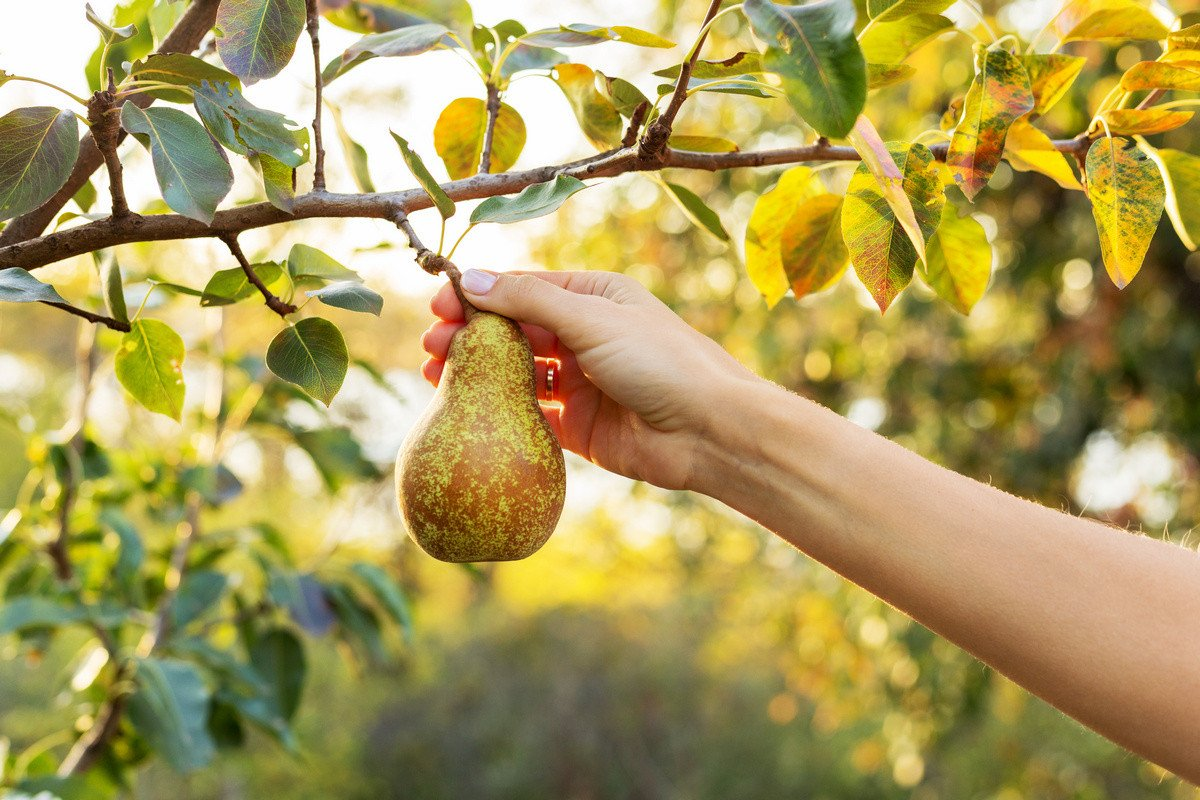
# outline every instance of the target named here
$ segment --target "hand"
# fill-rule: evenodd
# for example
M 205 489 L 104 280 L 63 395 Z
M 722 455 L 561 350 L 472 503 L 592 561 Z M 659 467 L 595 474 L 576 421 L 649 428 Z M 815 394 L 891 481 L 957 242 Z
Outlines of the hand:
M 537 360 L 539 392 L 544 392 L 547 360 L 559 361 L 554 400 L 562 404 L 541 407 L 563 446 L 612 472 L 670 489 L 689 488 L 696 471 L 699 448 L 716 424 L 736 424 L 732 415 L 721 415 L 741 386 L 759 380 L 712 340 L 695 331 L 634 280 L 612 272 L 548 272 L 494 273 L 468 269 L 461 284 L 469 300 L 479 308 L 507 316 L 521 322 Z M 439 318 L 422 337 L 422 346 L 432 357 L 423 364 L 422 373 L 435 386 L 441 375 L 451 338 L 463 325 L 462 307 L 448 283 L 432 298 L 431 309 Z

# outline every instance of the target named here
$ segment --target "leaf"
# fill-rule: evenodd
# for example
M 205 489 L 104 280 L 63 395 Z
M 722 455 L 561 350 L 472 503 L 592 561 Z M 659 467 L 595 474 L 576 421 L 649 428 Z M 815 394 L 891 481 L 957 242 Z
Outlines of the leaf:
M 398 582 L 382 568 L 375 564 L 363 562 L 357 562 L 351 566 L 351 570 L 368 586 L 382 607 L 395 622 L 401 626 L 407 636 L 412 636 L 412 621 L 408 602 Z
M 853 0 L 821 0 L 801 6 L 782 6 L 766 0 L 746 0 L 743 10 L 756 36 L 767 44 L 762 63 L 766 69 L 780 76 L 787 99 L 799 116 L 820 134 L 830 138 L 842 138 L 849 133 L 865 104 L 867 87 L 865 61 L 854 34 L 856 12 Z
M 185 348 L 182 338 L 165 323 L 155 320 L 135 320 L 131 325 L 131 331 L 124 334 L 115 357 L 114 366 L 117 378 L 133 398 L 150 411 L 163 414 L 180 422 L 185 392 L 182 367 L 185 356 Z
M 740 52 L 728 58 L 718 61 L 698 60 L 691 73 L 691 78 L 706 80 L 737 77 L 747 74 L 760 73 L 764 71 L 760 54 L 752 52 Z M 671 67 L 656 71 L 652 74 L 660 77 L 677 79 L 682 67 L 678 64 Z
M 992 266 L 992 251 L 984 229 L 970 214 L 960 217 L 957 209 L 947 203 L 943 208 L 940 223 L 928 242 L 925 261 L 921 266 L 922 276 L 927 284 L 943 299 L 964 315 L 968 314 L 987 288 Z
M 379 294 L 357 281 L 339 281 L 317 290 L 309 291 L 305 294 L 310 297 L 315 297 L 325 304 L 342 309 L 373 314 L 378 317 L 382 314 L 383 298 Z
M 936 14 L 947 9 L 956 0 L 867 0 L 866 4 L 868 16 L 879 22 L 883 22 L 898 19 L 916 14 Z
M 676 203 L 684 213 L 693 223 L 707 231 L 721 241 L 730 241 L 730 236 L 723 226 L 717 213 L 692 191 L 680 185 L 664 181 L 665 186 Z
M 510 224 L 542 216 L 556 211 L 570 196 L 587 187 L 582 181 L 570 176 L 559 174 L 553 180 L 529 186 L 513 197 L 496 196 L 486 199 L 475 208 L 470 219 L 471 224 L 490 223 Z
M 407 166 L 429 197 L 443 219 L 447 219 L 453 216 L 456 210 L 455 204 L 444 191 L 429 171 L 420 156 L 415 153 L 404 138 L 389 130 L 398 147 Z
M 138 26 L 131 24 L 119 27 L 115 27 L 107 23 L 96 14 L 89 3 L 85 3 L 85 18 L 100 31 L 102 41 L 110 44 L 130 39 L 138 33 Z
M 75 116 L 69 112 L 50 107 L 31 107 L 16 109 L 0 117 L 0 221 L 16 218 L 38 207 L 62 187 L 73 169 L 79 150 L 79 135 Z
M 89 178 L 79 189 L 72 198 L 82 212 L 87 213 L 94 204 L 97 198 L 97 193 L 94 185 Z
M 196 110 L 209 129 L 222 145 L 240 154 L 265 153 L 293 169 L 307 161 L 308 134 L 306 130 L 297 128 L 296 124 L 282 114 L 256 107 L 247 101 L 240 91 L 227 84 L 215 84 L 205 81 L 194 88 Z
M 305 0 L 221 0 L 216 17 L 216 27 L 221 33 L 216 42 L 218 54 L 227 68 L 248 83 L 275 76 L 288 64 L 295 50 L 297 40 L 306 22 Z
M 608 76 L 596 70 L 596 87 L 613 105 L 622 117 L 631 118 L 642 103 L 649 103 L 648 99 L 635 85 L 621 78 Z
M 954 27 L 951 20 L 939 14 L 917 13 L 892 22 L 882 22 L 873 24 L 862 32 L 860 44 L 863 54 L 868 62 L 883 64 L 901 63 L 918 48 Z
M 604 150 L 621 142 L 623 128 L 620 115 L 611 101 L 596 89 L 596 73 L 590 68 L 582 64 L 564 63 L 555 67 L 551 75 L 568 101 L 586 138 L 598 149 Z
M 125 74 L 126 64 L 144 57 L 154 49 L 154 40 L 149 22 L 149 13 L 154 5 L 154 0 L 128 0 L 115 4 L 112 16 L 112 26 L 136 29 L 131 37 L 106 44 L 101 42 L 92 53 L 86 64 L 85 73 L 90 92 L 99 90 L 107 68 L 111 68 L 118 79 Z M 107 54 L 102 65 L 101 57 Z
M 154 107 L 144 110 L 132 103 L 122 105 L 121 122 L 126 131 L 139 136 L 150 151 L 156 177 L 165 202 L 172 210 L 206 224 L 211 224 L 217 206 L 232 187 L 233 176 L 228 162 L 200 123 L 178 109 Z
M 267 593 L 271 602 L 287 610 L 291 619 L 305 631 L 316 636 L 326 635 L 336 621 L 325 597 L 320 583 L 310 574 L 272 569 L 269 576 Z
M 110 316 L 122 322 L 128 322 L 129 318 L 124 293 L 122 277 L 119 265 L 114 255 L 110 252 L 103 256 L 93 252 L 100 275 L 102 290 L 105 306 Z
M 348 353 L 342 333 L 333 323 L 317 317 L 303 319 L 281 331 L 270 344 L 266 357 L 267 366 L 278 377 L 298 386 L 308 394 L 328 406 L 341 388 L 348 368 Z
M 745 257 L 748 274 L 752 282 L 763 296 L 769 308 L 775 306 L 789 290 L 789 282 L 782 263 L 780 241 L 783 229 L 799 205 L 825 192 L 824 186 L 811 168 L 804 166 L 795 166 L 782 173 L 776 185 L 757 199 L 749 220 L 745 237 Z
M 345 427 L 330 427 L 311 430 L 293 430 L 292 434 L 297 444 L 308 453 L 329 491 L 336 492 L 348 482 L 375 479 L 379 478 L 379 472 L 375 465 L 364 457 L 361 445 Z
M 770 92 L 771 86 L 752 75 L 746 75 L 736 78 L 707 80 L 692 78 L 688 84 L 688 90 L 694 92 L 711 92 L 743 95 L 764 98 L 769 98 L 773 96 Z M 657 86 L 657 93 L 660 97 L 674 93 L 675 83 L 665 83 Z
M 852 131 L 849 140 L 861 157 L 864 164 L 874 177 L 883 196 L 898 221 L 914 246 L 919 258 L 923 257 L 926 237 L 919 222 L 911 200 L 905 189 L 905 179 L 904 174 L 893 158 L 888 146 L 882 140 L 871 121 L 864 115 L 859 118 Z
M 69 606 L 44 597 L 21 596 L 7 599 L 0 607 L 0 636 L 40 629 L 52 629 L 83 620 L 85 616 L 81 607 L 74 605 Z
M 210 279 L 203 290 L 200 303 L 201 307 L 215 307 L 228 305 L 255 295 L 259 291 L 250 281 L 241 266 L 217 271 Z M 263 263 L 250 266 L 252 271 L 269 287 L 283 276 L 284 272 L 281 265 L 273 263 Z
M 207 730 L 210 693 L 196 667 L 186 662 L 174 659 L 143 657 L 138 659 L 134 682 L 136 687 L 127 702 L 129 720 L 151 747 L 178 772 L 190 772 L 205 766 L 215 757 L 215 746 Z
M 671 148 L 677 150 L 712 153 L 724 153 L 737 152 L 739 148 L 736 143 L 722 137 L 715 136 L 680 134 L 671 134 L 668 143 Z
M 606 41 L 617 41 L 637 46 L 655 48 L 670 48 L 675 46 L 674 42 L 652 33 L 629 26 L 612 26 L 608 27 L 577 23 L 553 28 L 537 30 L 520 36 L 519 40 L 526 44 L 543 47 L 569 47 L 584 46 Z
M 946 161 L 959 186 L 971 201 L 988 183 L 1001 159 L 1008 130 L 1014 121 L 1032 110 L 1035 102 L 1021 60 L 1002 49 L 988 49 L 975 45 L 976 74 L 966 96 L 962 117 L 954 131 Z
M 1160 149 L 1149 152 L 1158 164 L 1164 177 L 1166 197 L 1165 202 L 1166 211 L 1179 238 L 1188 249 L 1194 251 L 1200 247 L 1200 158 L 1187 152 L 1171 149 Z
M 446 39 L 449 29 L 443 25 L 434 22 L 403 27 L 381 33 L 368 34 L 349 48 L 340 56 L 328 64 L 321 75 L 326 83 L 330 82 L 359 64 L 376 57 L 402 57 L 420 54 L 434 49 Z
M 1086 160 L 1087 188 L 1099 234 L 1103 261 L 1113 283 L 1121 290 L 1135 277 L 1140 268 L 1163 211 L 1165 203 L 1165 185 L 1158 166 L 1131 142 L 1107 137 L 1096 140 L 1090 148 Z
M 182 53 L 154 53 L 133 64 L 130 70 L 130 78 L 166 83 L 183 87 L 195 87 L 206 81 L 215 84 L 226 83 L 237 89 L 241 88 L 241 81 L 230 72 L 194 56 Z M 170 102 L 191 103 L 193 99 L 191 92 L 161 88 L 142 90 L 147 95 Z
M 856 272 L 883 312 L 911 280 L 919 255 L 910 239 L 905 233 L 867 165 L 863 164 L 857 168 L 850 181 L 843 207 L 841 222 L 843 236 Z M 925 242 L 937 227 L 945 201 L 944 192 L 931 152 L 922 144 L 888 143 L 889 153 L 904 175 L 903 191 L 911 200 L 913 210 Z
M 1154 107 L 1145 109 L 1114 109 L 1106 111 L 1101 115 L 1107 124 L 1107 131 L 1115 135 L 1130 135 L 1134 134 L 1149 135 L 1166 132 L 1183 126 L 1194 116 L 1194 112 L 1168 110 Z
M 184 576 L 171 606 L 171 623 L 176 630 L 180 630 L 218 604 L 228 585 L 228 580 L 223 574 L 209 570 L 190 570 Z
M 1033 115 L 1043 115 L 1063 97 L 1079 75 L 1086 62 L 1086 58 L 1053 53 L 1051 54 L 1027 54 L 1020 56 L 1028 78 L 1034 99 Z
M 340 109 L 327 101 L 346 162 L 356 186 L 359 191 L 365 193 L 372 193 L 376 191 L 369 172 L 368 155 L 366 149 L 351 137 L 344 125 Z
M 305 244 L 297 243 L 291 249 L 287 258 L 287 268 L 293 279 L 314 278 L 324 280 L 350 280 L 361 281 L 361 277 L 354 271 L 346 267 L 322 251 Z
M 1070 0 L 1051 22 L 1049 29 L 1059 38 L 1059 44 L 1081 40 L 1161 40 L 1167 38 L 1168 30 L 1149 9 L 1140 3 L 1129 0 Z
M 296 180 L 295 170 L 282 162 L 268 155 L 257 153 L 250 156 L 250 162 L 259 172 L 267 199 L 272 205 L 289 214 L 294 210 Z
M 440 23 L 454 31 L 465 41 L 470 41 L 474 22 L 471 7 L 465 0 L 333 0 L 329 2 L 321 1 L 326 10 L 326 17 L 336 24 L 361 33 L 380 32 L 428 22 Z
M 826 193 L 809 198 L 797 205 L 781 231 L 779 244 L 781 263 L 796 299 L 832 287 L 843 275 L 849 263 L 849 252 L 843 239 L 841 224 L 843 197 Z
M 345 584 L 338 583 L 327 586 L 327 595 L 341 624 L 344 638 L 349 642 L 352 633 L 365 647 L 371 661 L 378 664 L 386 660 L 386 653 L 383 647 L 379 621 L 373 610 L 363 604 Z
M 24 268 L 6 268 L 0 270 L 0 301 L 7 302 L 30 302 L 61 303 L 65 302 L 64 298 L 50 285 L 40 281 Z
M 299 706 L 306 674 L 306 661 L 303 646 L 293 633 L 284 628 L 274 628 L 257 637 L 249 649 L 250 660 L 253 668 L 262 678 L 268 689 L 269 702 L 284 720 L 291 721 Z
M 434 148 L 444 163 L 451 179 L 458 180 L 476 174 L 479 167 L 487 123 L 486 101 L 476 98 L 460 98 L 451 102 L 440 114 L 434 128 Z M 505 172 L 513 166 L 523 149 L 526 139 L 526 128 L 521 116 L 509 105 L 501 103 L 493 134 L 491 164 L 491 172 Z
M 1174 62 L 1168 63 L 1153 61 L 1143 61 L 1135 64 L 1124 73 L 1121 80 L 1121 88 L 1126 91 L 1135 91 L 1159 89 L 1167 90 L 1200 91 L 1200 62 Z
M 99 516 L 99 521 L 107 528 L 115 533 L 119 541 L 118 555 L 113 566 L 113 573 L 119 582 L 125 587 L 130 599 L 137 601 L 141 599 L 141 586 L 138 580 L 138 574 L 145 560 L 145 547 L 136 530 L 125 515 L 118 509 L 110 507 L 104 509 Z
M 893 85 L 907 80 L 916 74 L 916 68 L 906 64 L 878 64 L 868 63 L 867 67 L 868 77 L 868 87 L 873 90 Z
M 1016 170 L 1037 172 L 1052 178 L 1063 188 L 1082 191 L 1083 188 L 1065 155 L 1057 149 L 1051 139 L 1042 131 L 1031 124 L 1027 118 L 1020 118 L 1013 122 L 1006 137 L 1004 154 L 1010 165 Z

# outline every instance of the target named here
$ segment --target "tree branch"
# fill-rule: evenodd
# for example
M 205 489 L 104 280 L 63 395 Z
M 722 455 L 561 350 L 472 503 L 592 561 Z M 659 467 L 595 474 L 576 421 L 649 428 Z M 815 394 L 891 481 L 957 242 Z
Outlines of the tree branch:
M 87 105 L 89 125 L 92 137 L 103 158 L 109 176 L 112 217 L 119 218 L 128 215 L 130 211 L 124 192 L 123 177 L 123 166 L 116 152 L 122 133 L 116 100 L 117 90 L 114 79 L 113 71 L 110 67 L 107 71 L 108 79 L 107 88 L 94 93 Z
M 498 87 L 490 81 L 487 84 L 487 96 L 486 107 L 487 119 L 482 146 L 478 173 L 486 174 L 490 173 L 491 169 L 494 132 L 500 110 L 500 93 Z
M 642 100 L 635 108 L 630 118 L 630 122 L 622 139 L 622 147 L 627 148 L 632 147 L 637 141 L 639 131 L 650 109 L 650 105 L 648 101 Z
M 236 234 L 226 234 L 219 237 L 227 246 L 231 253 L 235 257 L 248 280 L 260 293 L 264 298 L 266 305 L 283 318 L 297 310 L 296 306 L 286 302 L 271 292 L 262 280 L 253 269 L 241 248 L 238 242 Z
M 397 212 L 391 219 L 407 237 L 411 248 L 416 251 L 416 261 L 424 270 L 434 275 L 445 273 L 449 279 L 464 311 L 464 319 L 469 320 L 478 310 L 467 299 L 461 287 L 461 272 L 449 259 L 428 249 L 421 241 L 404 212 Z
M 111 329 L 122 332 L 128 332 L 132 329 L 129 323 L 104 315 L 91 312 L 66 303 L 39 301 L 49 306 L 57 308 L 84 319 L 94 324 L 102 324 Z
M 90 132 L 81 139 L 79 156 L 71 173 L 64 185 L 48 200 L 38 208 L 13 220 L 0 234 L 0 247 L 28 240 L 41 234 L 62 208 L 79 190 L 105 161 Z M 191 53 L 214 26 L 219 0 L 194 0 L 159 47 L 158 53 Z M 144 93 L 140 93 L 129 100 L 143 108 L 154 102 L 154 98 Z M 118 143 L 127 135 L 121 130 Z
M 314 78 L 315 92 L 313 129 L 314 165 L 313 192 L 324 192 L 326 187 L 325 176 L 325 154 L 322 135 L 323 81 L 320 59 L 319 24 L 319 11 L 317 7 L 317 0 L 306 0 L 307 30 L 310 38 L 314 68 Z

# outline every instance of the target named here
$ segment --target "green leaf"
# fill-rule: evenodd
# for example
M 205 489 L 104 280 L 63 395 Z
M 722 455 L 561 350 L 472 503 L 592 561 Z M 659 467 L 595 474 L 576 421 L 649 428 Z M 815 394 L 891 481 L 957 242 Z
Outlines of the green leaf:
M 882 193 L 878 183 L 866 164 L 857 168 L 850 181 L 843 207 L 841 222 L 843 236 L 856 272 L 883 312 L 911 280 L 919 255 Z M 904 175 L 903 191 L 910 199 L 917 222 L 926 242 L 937 227 L 945 200 L 944 191 L 932 154 L 923 144 L 888 143 L 889 153 Z
M 745 236 L 745 257 L 748 275 L 767 303 L 768 307 L 773 307 L 787 294 L 789 282 L 782 263 L 780 240 L 784 227 L 799 205 L 825 192 L 824 186 L 810 167 L 797 165 L 782 173 L 775 187 L 758 197 L 750 217 Z
M 797 206 L 782 229 L 779 242 L 781 263 L 796 299 L 828 288 L 839 282 L 849 263 L 849 252 L 843 240 L 841 225 L 843 198 L 832 194 L 821 194 L 806 200 Z
M 348 368 L 348 354 L 344 338 L 335 324 L 321 318 L 312 317 L 303 319 L 281 331 L 270 344 L 266 357 L 267 366 L 278 377 L 298 386 L 308 394 L 328 406 L 341 388 Z
M 53 287 L 40 281 L 25 269 L 17 268 L 0 269 L 0 301 L 7 302 L 32 302 L 61 303 L 65 301 Z
M 596 74 L 591 68 L 581 64 L 566 63 L 555 66 L 552 76 L 569 103 L 585 136 L 597 149 L 604 150 L 619 144 L 624 133 L 620 114 L 610 99 L 599 92 L 596 86 Z
M 694 92 L 711 92 L 727 94 L 734 94 L 764 98 L 768 98 L 774 96 L 768 91 L 773 87 L 752 75 L 744 75 L 737 78 L 708 80 L 692 78 L 688 84 L 688 90 Z M 675 83 L 665 83 L 657 86 L 657 93 L 660 97 L 674 93 Z
M 294 572 L 289 570 L 270 569 L 267 592 L 270 602 L 286 610 L 290 618 L 305 631 L 316 636 L 325 635 L 336 622 L 321 585 L 311 574 Z
M 1001 160 L 1008 131 L 1013 122 L 1033 110 L 1034 100 L 1026 73 L 1020 59 L 1001 49 L 988 49 L 975 45 L 976 74 L 966 96 L 962 116 L 954 131 L 946 161 L 956 182 L 969 199 L 973 200 L 988 183 Z
M 867 14 L 874 20 L 881 22 L 896 20 L 916 14 L 936 14 L 947 9 L 955 0 L 867 0 Z
M 97 193 L 94 185 L 89 178 L 80 188 L 72 198 L 82 212 L 87 213 L 94 204 L 97 198 Z
M 1005 157 L 1014 169 L 1022 171 L 1034 171 L 1050 177 L 1065 189 L 1082 191 L 1082 187 L 1065 155 L 1056 148 L 1052 140 L 1042 131 L 1031 124 L 1026 117 L 1016 119 L 1010 128 L 1005 141 Z
M 217 147 L 199 122 L 178 109 L 153 107 L 144 110 L 132 103 L 122 105 L 121 122 L 125 129 L 139 138 L 150 150 L 155 173 L 164 200 L 172 210 L 206 224 L 211 224 L 217 206 L 232 187 L 233 175 L 222 151 Z
M 1034 100 L 1033 115 L 1043 115 L 1063 97 L 1079 75 L 1086 62 L 1086 58 L 1053 53 L 1054 54 L 1027 54 L 1020 56 L 1029 81 Z
M 149 14 L 155 4 L 155 0 L 129 0 L 116 4 L 112 14 L 113 26 L 135 28 L 136 32 L 129 38 L 112 42 L 108 46 L 101 42 L 92 53 L 85 67 L 85 74 L 90 91 L 101 90 L 101 80 L 107 68 L 112 68 L 119 82 L 125 71 L 125 65 L 148 55 L 154 49 L 154 39 L 149 21 Z M 106 51 L 107 57 L 103 66 L 100 59 Z
M 129 720 L 141 736 L 178 772 L 190 772 L 206 766 L 215 757 L 215 746 L 207 730 L 210 694 L 197 668 L 186 662 L 174 659 L 144 657 L 139 659 L 134 682 L 136 687 L 127 702 Z
M 120 269 L 114 255 L 110 251 L 103 254 L 99 252 L 93 252 L 93 259 L 99 273 L 104 304 L 110 316 L 123 322 L 129 321 Z
M 259 172 L 267 199 L 272 205 L 289 214 L 294 211 L 296 181 L 295 170 L 282 162 L 266 154 L 256 153 L 249 157 L 251 163 Z
M 617 41 L 643 47 L 660 48 L 670 48 L 675 46 L 674 42 L 652 33 L 628 26 L 612 26 L 608 27 L 577 23 L 561 26 L 557 29 L 551 28 L 534 31 L 520 36 L 519 40 L 525 44 L 542 47 L 573 47 L 590 45 L 605 41 Z
M 1165 181 L 1166 211 L 1179 238 L 1188 249 L 1194 251 L 1200 247 L 1200 158 L 1187 152 L 1171 149 L 1150 150 L 1150 155 L 1158 163 Z
M 369 313 L 379 317 L 382 311 L 383 299 L 379 294 L 357 281 L 339 281 L 317 290 L 307 291 L 307 296 L 317 298 L 327 305 L 352 311 Z
M 1093 214 L 1099 234 L 1103 261 L 1113 283 L 1122 290 L 1136 275 L 1140 268 L 1163 211 L 1165 203 L 1165 186 L 1158 165 L 1130 141 L 1106 137 L 1096 140 L 1090 148 L 1086 160 L 1087 190 L 1093 206 Z
M 308 132 L 281 114 L 256 107 L 247 101 L 240 91 L 227 84 L 215 84 L 205 81 L 194 88 L 196 110 L 208 128 L 222 145 L 241 154 L 264 153 L 292 168 L 298 167 L 308 159 Z
M 383 609 L 404 631 L 407 637 L 412 635 L 412 621 L 408 602 L 399 584 L 382 568 L 375 564 L 363 562 L 352 564 L 351 570 L 364 582 L 374 595 Z
M 622 117 L 631 118 L 636 111 L 637 107 L 644 103 L 649 104 L 649 100 L 635 85 L 621 78 L 608 76 L 596 70 L 596 87 L 613 105 Z
M 413 151 L 408 142 L 393 131 L 389 131 L 399 147 L 404 160 L 409 169 L 427 194 L 443 219 L 448 219 L 454 215 L 456 208 L 454 203 L 445 192 L 429 171 L 420 156 Z
M 1151 135 L 1166 132 L 1181 127 L 1190 121 L 1195 112 L 1172 110 L 1152 107 L 1144 109 L 1114 109 L 1103 112 L 1101 115 L 1107 125 L 1106 133 L 1117 135 Z
M 136 530 L 125 515 L 118 509 L 110 507 L 104 509 L 99 516 L 100 523 L 115 533 L 119 541 L 118 555 L 113 567 L 113 574 L 124 587 L 131 600 L 140 601 L 142 597 L 138 575 L 145 559 L 145 547 Z
M 260 675 L 268 689 L 269 702 L 284 720 L 290 721 L 294 717 L 300 701 L 306 674 L 306 660 L 302 644 L 287 628 L 274 628 L 257 637 L 249 648 L 250 661 L 255 671 Z
M 779 75 L 788 100 L 800 117 L 820 134 L 830 138 L 841 138 L 848 134 L 865 104 L 867 88 L 865 61 L 854 33 L 856 12 L 853 0 L 821 0 L 801 6 L 784 6 L 765 0 L 746 0 L 743 9 L 755 34 L 767 44 L 762 63 L 766 69 Z
M 873 90 L 894 85 L 907 80 L 916 74 L 916 68 L 906 64 L 880 64 L 868 63 L 867 67 L 868 75 L 868 87 Z
M 553 180 L 529 186 L 513 197 L 496 196 L 486 199 L 475 208 L 470 219 L 472 224 L 489 223 L 487 222 L 505 224 L 518 222 L 546 215 L 555 211 L 572 195 L 587 187 L 581 180 L 560 173 Z
M 297 279 L 308 278 L 342 281 L 346 280 L 361 281 L 361 277 L 354 271 L 346 267 L 324 252 L 308 245 L 297 243 L 291 249 L 287 258 L 287 268 L 292 277 Z
M 65 777 L 54 775 L 41 775 L 23 778 L 16 783 L 17 792 L 5 792 L 3 800 L 117 800 L 120 791 L 109 776 L 102 774 L 102 770 L 92 770 L 82 774 Z
M 216 26 L 222 34 L 217 38 L 217 52 L 227 68 L 248 83 L 275 76 L 287 65 L 295 51 L 297 40 L 304 27 L 306 19 L 305 0 L 222 0 L 217 12 Z
M 62 187 L 73 169 L 79 151 L 78 130 L 75 116 L 69 112 L 50 107 L 32 107 L 13 110 L 0 118 L 0 222 L 18 217 L 38 207 Z
M 486 101 L 476 98 L 460 98 L 451 102 L 440 114 L 434 128 L 434 147 L 444 164 L 451 179 L 458 180 L 476 174 L 480 162 L 487 123 Z M 493 134 L 491 165 L 491 172 L 505 172 L 513 166 L 523 149 L 526 139 L 526 127 L 519 113 L 509 105 L 501 103 Z
M 962 314 L 968 314 L 987 288 L 992 266 L 992 250 L 982 225 L 970 215 L 960 217 L 957 209 L 947 203 L 943 209 L 940 223 L 928 242 L 925 261 L 921 266 L 922 277 L 933 290 Z
M 365 646 L 370 660 L 377 664 L 386 661 L 386 653 L 383 647 L 379 621 L 373 610 L 363 604 L 346 585 L 339 583 L 328 585 L 326 592 L 332 606 L 342 626 L 344 638 L 349 642 L 351 634 Z
M 436 48 L 445 39 L 450 30 L 442 24 L 427 23 L 408 26 L 385 32 L 366 35 L 328 65 L 323 72 L 324 81 L 329 82 L 367 60 L 377 57 L 402 57 L 420 54 Z
M 1133 40 L 1161 40 L 1167 38 L 1168 30 L 1144 4 L 1130 0 L 1070 0 L 1051 22 L 1049 29 L 1059 38 L 1059 44 L 1082 40 L 1118 41 Z
M 163 414 L 180 421 L 185 391 L 182 369 L 185 353 L 184 343 L 180 336 L 165 323 L 155 320 L 135 320 L 131 325 L 131 331 L 124 334 L 114 360 L 116 377 L 133 398 L 150 411 Z
M 1126 91 L 1138 91 L 1155 89 L 1189 91 L 1200 91 L 1200 62 L 1172 62 L 1144 61 L 1135 64 L 1126 71 L 1121 80 L 1121 88 Z
M 685 151 L 715 153 L 724 153 L 735 152 L 739 149 L 736 143 L 722 137 L 701 135 L 671 134 L 668 144 L 672 149 Z
M 368 155 L 366 149 L 350 136 L 344 124 L 340 109 L 336 106 L 326 101 L 330 111 L 346 162 L 358 191 L 365 193 L 372 193 L 376 192 L 369 170 Z
M 920 13 L 907 16 L 894 22 L 884 22 L 873 24 L 862 33 L 860 44 L 864 56 L 868 62 L 880 64 L 898 64 L 922 46 L 954 27 L 952 21 L 939 14 Z
M 208 570 L 190 570 L 185 575 L 173 600 L 170 613 L 172 626 L 178 631 L 217 605 L 228 586 L 228 580 L 223 574 Z
M 311 430 L 292 430 L 292 435 L 298 445 L 308 453 L 330 492 L 336 492 L 345 484 L 352 481 L 379 478 L 379 472 L 375 465 L 364 457 L 361 446 L 346 428 L 339 427 L 330 427 Z
M 678 206 L 693 223 L 707 231 L 721 241 L 730 241 L 730 236 L 723 226 L 717 213 L 705 203 L 703 199 L 690 190 L 680 185 L 668 182 L 663 183 Z
M 40 629 L 51 629 L 78 622 L 86 618 L 83 607 L 75 605 L 65 605 L 48 598 L 23 596 L 7 599 L 0 607 L 0 636 Z
M 114 27 L 99 17 L 92 8 L 90 3 L 85 3 L 85 18 L 100 31 L 102 41 L 110 44 L 127 40 L 136 35 L 138 31 L 137 26 L 132 24 L 119 27 Z
M 706 80 L 740 77 L 742 75 L 760 73 L 764 71 L 760 54 L 752 52 L 739 52 L 726 59 L 718 61 L 698 60 L 691 73 L 691 78 Z M 655 76 L 673 79 L 677 79 L 682 65 L 677 64 L 671 67 L 653 72 Z
M 210 279 L 203 290 L 200 303 L 201 307 L 214 307 L 228 305 L 255 295 L 258 290 L 250 281 L 241 266 L 217 271 Z M 252 271 L 269 287 L 280 279 L 285 274 L 282 266 L 275 263 L 252 264 Z
M 155 53 L 133 64 L 130 70 L 130 76 L 135 79 L 160 82 L 190 88 L 198 86 L 205 81 L 215 84 L 226 83 L 237 89 L 241 88 L 241 81 L 230 72 L 189 54 L 179 53 Z M 154 88 L 143 90 L 145 94 L 170 102 L 189 103 L 194 101 L 190 91 Z

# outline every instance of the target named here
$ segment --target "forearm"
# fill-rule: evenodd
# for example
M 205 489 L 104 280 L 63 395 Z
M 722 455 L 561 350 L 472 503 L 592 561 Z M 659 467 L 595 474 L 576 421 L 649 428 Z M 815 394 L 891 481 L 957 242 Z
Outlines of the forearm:
M 902 610 L 1097 731 L 1193 781 L 1200 780 L 1200 555 L 1164 542 L 1123 532 L 1032 504 L 942 468 L 799 397 L 765 383 L 744 386 L 723 401 L 725 423 L 715 432 L 696 470 L 696 487 L 760 522 L 814 558 Z

